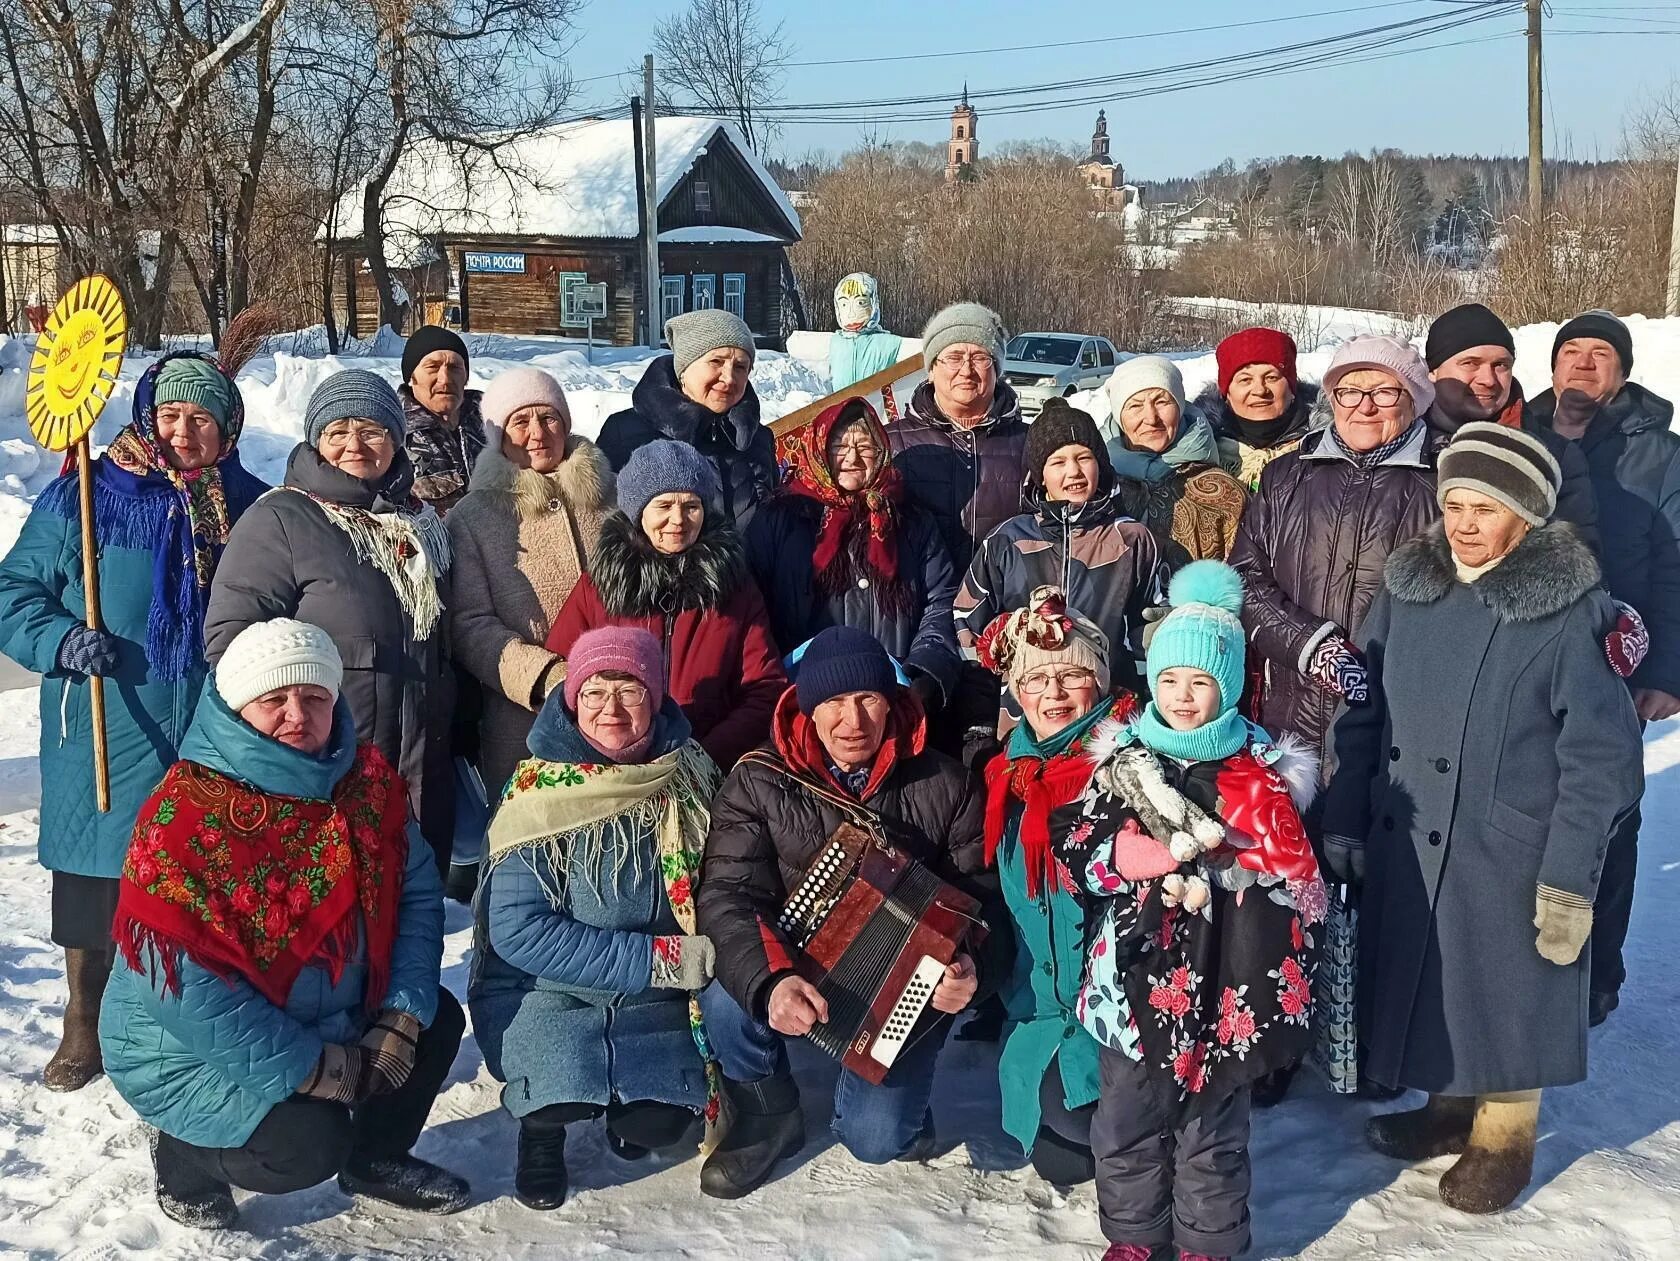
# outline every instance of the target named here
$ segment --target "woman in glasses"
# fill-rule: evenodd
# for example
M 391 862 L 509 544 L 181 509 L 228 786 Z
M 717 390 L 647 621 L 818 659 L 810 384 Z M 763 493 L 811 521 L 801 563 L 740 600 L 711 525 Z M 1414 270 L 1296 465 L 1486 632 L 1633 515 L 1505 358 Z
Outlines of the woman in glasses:
M 449 535 L 435 510 L 414 495 L 414 468 L 404 449 L 405 417 L 401 400 L 385 379 L 365 370 L 345 370 L 323 380 L 312 396 L 305 412 L 305 439 L 290 455 L 283 487 L 259 500 L 234 527 L 209 600 L 205 633 L 208 658 L 214 665 L 245 627 L 282 616 L 319 626 L 332 638 L 344 666 L 341 692 L 356 723 L 358 741 L 374 743 L 404 777 L 414 818 L 446 873 L 454 828 L 454 782 L 448 740 L 454 688 L 445 645 L 446 584 L 452 556 Z

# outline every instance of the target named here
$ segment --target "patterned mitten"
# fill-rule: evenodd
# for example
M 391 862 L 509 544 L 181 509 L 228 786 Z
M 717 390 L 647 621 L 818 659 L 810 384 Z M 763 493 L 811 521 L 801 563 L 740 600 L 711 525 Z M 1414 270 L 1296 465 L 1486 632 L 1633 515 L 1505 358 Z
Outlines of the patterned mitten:
M 77 625 L 67 632 L 60 644 L 57 654 L 57 663 L 60 669 L 86 676 L 108 676 L 115 672 L 119 662 L 119 639 L 106 631 L 93 629 L 85 625 Z
M 1648 630 L 1640 614 L 1630 605 L 1617 600 L 1618 617 L 1604 641 L 1607 658 L 1618 676 L 1624 679 L 1630 678 L 1648 653 L 1650 643 Z
M 1362 705 L 1369 701 L 1369 685 L 1367 668 L 1352 643 L 1342 636 L 1330 635 L 1319 645 L 1308 662 L 1307 676 L 1328 692 L 1341 696 L 1351 705 Z
M 364 1089 L 367 1096 L 389 1093 L 405 1085 L 413 1069 L 421 1027 L 419 1020 L 411 1014 L 393 1009 L 384 1009 L 359 1043 L 367 1058 L 367 1079 Z
M 698 935 L 661 935 L 653 938 L 651 987 L 696 991 L 704 989 L 714 975 L 715 949 L 709 937 Z
M 361 1047 L 328 1043 L 323 1046 L 320 1058 L 312 1073 L 298 1089 L 297 1094 L 321 1100 L 348 1105 L 356 1101 L 361 1096 L 365 1065 L 365 1056 Z

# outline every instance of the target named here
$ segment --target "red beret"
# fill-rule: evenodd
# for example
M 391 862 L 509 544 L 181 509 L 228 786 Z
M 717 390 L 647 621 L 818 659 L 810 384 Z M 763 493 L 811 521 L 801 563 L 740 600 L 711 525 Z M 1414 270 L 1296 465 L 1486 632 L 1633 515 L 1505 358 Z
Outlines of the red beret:
M 1230 335 L 1219 344 L 1216 350 L 1219 392 L 1222 397 L 1228 394 L 1232 379 L 1243 367 L 1258 363 L 1274 366 L 1285 376 L 1292 392 L 1298 392 L 1296 344 L 1289 335 L 1281 331 L 1265 327 L 1251 327 Z

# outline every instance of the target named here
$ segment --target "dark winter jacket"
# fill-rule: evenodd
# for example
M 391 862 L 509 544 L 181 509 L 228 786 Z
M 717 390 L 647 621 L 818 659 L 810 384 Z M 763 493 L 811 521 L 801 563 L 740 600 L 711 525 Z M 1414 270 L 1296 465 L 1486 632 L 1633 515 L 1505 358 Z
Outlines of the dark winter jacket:
M 1576 446 L 1584 454 L 1596 499 L 1600 547 L 1606 584 L 1612 596 L 1637 608 L 1650 632 L 1650 652 L 1629 682 L 1636 688 L 1654 688 L 1680 697 L 1680 436 L 1670 431 L 1674 404 L 1637 385 L 1628 384 L 1592 421 Z M 1556 404 L 1554 392 L 1548 391 L 1532 402 L 1531 420 L 1551 431 Z
M 664 438 L 689 443 L 707 457 L 718 474 L 726 519 L 744 531 L 758 505 L 768 499 L 779 481 L 773 434 L 760 420 L 760 403 L 750 382 L 742 399 L 723 417 L 688 398 L 682 391 L 670 354 L 652 361 L 632 392 L 632 406 L 607 418 L 595 440 L 617 473 L 621 471 L 634 451 L 649 442 Z
M 927 512 L 909 503 L 899 506 L 896 531 L 899 576 L 908 593 L 904 608 L 885 612 L 868 577 L 834 597 L 817 589 L 813 559 L 824 506 L 809 498 L 783 492 L 759 510 L 746 533 L 747 560 L 760 590 L 764 595 L 776 644 L 789 653 L 829 626 L 843 625 L 866 630 L 910 670 L 933 677 L 946 698 L 954 694 L 960 667 L 952 621 L 952 603 L 958 579 L 936 524 Z
M 791 969 L 792 949 L 775 923 L 789 894 L 848 814 L 797 784 L 783 768 L 795 766 L 801 776 L 822 780 L 831 791 L 844 795 L 824 768 L 810 768 L 801 752 L 809 720 L 800 715 L 792 688 L 778 705 L 774 742 L 765 748 L 772 765 L 751 758 L 732 770 L 714 803 L 697 903 L 698 929 L 715 943 L 717 979 L 746 1012 L 763 1021 L 772 981 Z M 890 842 L 981 902 L 992 931 L 974 954 L 984 994 L 1005 977 L 1012 948 L 995 872 L 985 869 L 983 837 L 984 792 L 959 762 L 924 748 L 925 726 L 914 700 L 901 692 L 888 736 L 859 807 L 878 819 Z
M 300 443 L 289 459 L 284 487 L 259 499 L 234 528 L 213 588 L 206 618 L 206 653 L 214 665 L 241 631 L 257 622 L 288 616 L 320 627 L 332 637 L 345 667 L 342 691 L 356 720 L 358 740 L 374 742 L 404 777 L 414 818 L 442 862 L 447 862 L 454 825 L 454 774 L 447 742 L 453 703 L 453 674 L 448 665 L 445 616 L 427 639 L 415 640 L 412 624 L 389 580 L 370 563 L 359 558 L 350 536 L 332 522 L 311 496 L 380 513 L 394 511 L 407 497 L 412 478 L 406 455 L 400 452 L 377 488 L 328 464 L 315 449 Z M 448 599 L 446 574 L 440 581 L 445 609 Z
M 556 617 L 545 644 L 563 658 L 581 633 L 602 626 L 639 626 L 663 643 L 667 693 L 681 706 L 698 741 L 720 768 L 727 768 L 768 735 L 772 711 L 787 683 L 762 597 L 748 571 L 740 542 L 732 528 L 708 518 L 696 543 L 678 556 L 661 555 L 621 511 L 607 516 L 588 570 Z
M 1329 634 L 1355 636 L 1381 584 L 1383 567 L 1391 551 L 1438 519 L 1434 471 L 1424 450 L 1427 428 L 1419 425 L 1403 447 L 1374 468 L 1361 468 L 1343 454 L 1326 429 L 1313 432 L 1297 450 L 1274 461 L 1262 474 L 1259 490 L 1249 499 L 1230 561 L 1243 577 L 1245 590 L 1243 617 L 1252 649 L 1249 659 L 1251 682 L 1259 691 L 1251 710 L 1259 724 L 1277 738 L 1290 731 L 1310 742 L 1325 759 L 1328 731 L 1339 699 L 1303 673 L 1314 650 Z
M 1473 584 L 1460 583 L 1441 527 L 1397 549 L 1386 565 L 1386 589 L 1370 610 L 1359 642 L 1371 666 L 1372 704 L 1343 712 L 1334 731 L 1339 765 L 1326 797 L 1323 832 L 1366 841 L 1365 880 L 1359 916 L 1359 1006 L 1364 1068 L 1377 1082 L 1451 1095 L 1478 1095 L 1568 1084 L 1586 1076 L 1588 952 L 1566 967 L 1547 962 L 1536 950 L 1536 889 L 1541 884 L 1591 906 L 1609 837 L 1643 790 L 1640 731 L 1627 690 L 1606 661 L 1599 634 L 1612 612 L 1592 554 L 1568 525 L 1553 524 L 1534 532 Z
M 930 512 L 937 522 L 956 571 L 965 573 L 979 544 L 998 526 L 1022 511 L 1027 427 L 1021 418 L 1019 402 L 1011 385 L 998 381 L 989 418 L 971 430 L 955 425 L 938 411 L 931 382 L 925 381 L 917 388 L 903 416 L 887 428 L 896 467 L 902 472 L 910 499 Z
M 1277 421 L 1258 426 L 1237 417 L 1227 401 L 1217 393 L 1217 384 L 1210 384 L 1196 400 L 1194 405 L 1211 420 L 1218 443 L 1222 466 L 1251 493 L 1257 489 L 1262 472 L 1272 461 L 1298 448 L 1305 437 L 1323 418 L 1318 409 L 1320 391 L 1318 386 L 1303 382 L 1298 386 L 1293 404 Z
M 404 447 L 414 468 L 414 494 L 444 515 L 466 494 L 474 462 L 487 443 L 487 438 L 480 410 L 482 391 L 468 390 L 464 394 L 457 425 L 450 427 L 442 418 L 419 403 L 408 384 L 399 387 L 407 425 Z

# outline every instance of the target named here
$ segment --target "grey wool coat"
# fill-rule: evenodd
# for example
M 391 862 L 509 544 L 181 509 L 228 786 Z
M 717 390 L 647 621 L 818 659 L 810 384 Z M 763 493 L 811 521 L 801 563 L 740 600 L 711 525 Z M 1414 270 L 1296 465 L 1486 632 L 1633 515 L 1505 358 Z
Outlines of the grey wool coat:
M 602 521 L 615 504 L 615 477 L 604 453 L 591 441 L 574 435 L 566 441 L 564 461 L 547 476 L 514 467 L 494 440 L 478 454 L 467 494 L 452 508 L 446 521 L 454 549 L 450 626 L 455 661 L 483 685 L 479 768 L 489 799 L 494 803 L 518 762 L 527 757 L 526 739 L 547 689 L 564 676 L 552 668 L 560 658 L 543 646 L 553 621 L 579 580 L 598 539 Z
M 1641 733 L 1626 686 L 1610 669 L 1599 635 L 1612 613 L 1595 558 L 1571 526 L 1556 522 L 1528 535 L 1500 564 L 1470 584 L 1459 581 L 1441 524 L 1396 549 L 1385 566 L 1385 583 L 1359 636 L 1372 670 L 1372 704 L 1343 710 L 1333 732 L 1339 764 L 1326 796 L 1324 833 L 1366 839 L 1358 950 L 1360 1030 L 1370 1076 L 1379 1083 L 1462 1097 L 1570 1084 L 1586 1076 L 1588 956 L 1560 967 L 1536 952 L 1536 890 L 1541 884 L 1590 906 L 1610 835 L 1643 791 Z

